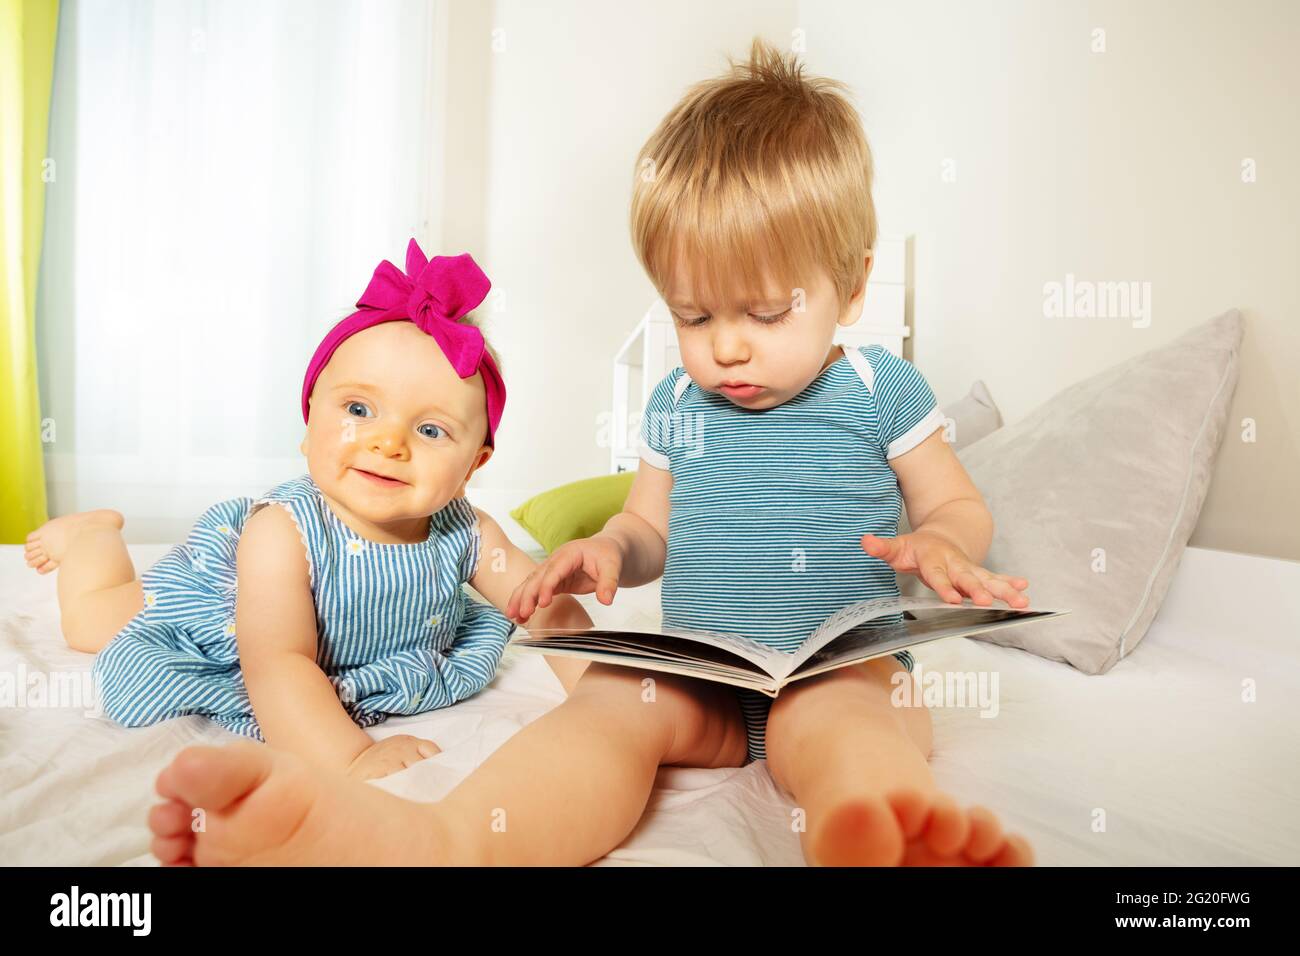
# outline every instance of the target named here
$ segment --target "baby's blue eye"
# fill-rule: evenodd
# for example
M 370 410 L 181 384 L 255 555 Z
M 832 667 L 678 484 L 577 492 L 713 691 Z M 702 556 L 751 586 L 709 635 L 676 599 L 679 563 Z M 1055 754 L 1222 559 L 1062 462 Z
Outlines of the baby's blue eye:
M 355 415 L 357 417 L 368 417 L 367 415 L 353 411 L 353 409 L 358 407 L 367 411 L 369 411 L 368 406 L 359 401 L 352 401 L 347 403 L 345 407 L 349 414 Z
M 443 434 L 443 430 L 438 426 L 432 423 L 428 423 L 419 427 L 419 432 L 427 437 L 436 439 Z M 426 429 L 431 429 L 434 433 L 430 434 Z

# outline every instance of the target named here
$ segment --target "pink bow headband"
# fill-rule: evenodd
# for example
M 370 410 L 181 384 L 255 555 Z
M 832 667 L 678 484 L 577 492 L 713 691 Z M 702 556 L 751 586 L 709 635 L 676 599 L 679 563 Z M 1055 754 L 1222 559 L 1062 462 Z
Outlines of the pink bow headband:
M 488 351 L 481 330 L 458 321 L 483 302 L 492 284 L 469 254 L 427 260 L 414 238 L 409 240 L 405 274 L 386 259 L 375 269 L 370 284 L 357 302 L 358 310 L 337 324 L 320 343 L 307 368 L 301 398 L 304 423 L 308 420 L 310 395 L 318 376 L 341 343 L 355 333 L 387 321 L 409 320 L 435 340 L 462 380 L 481 372 L 485 388 L 488 424 L 486 443 L 494 448 L 494 437 L 505 405 L 506 391 L 500 372 Z

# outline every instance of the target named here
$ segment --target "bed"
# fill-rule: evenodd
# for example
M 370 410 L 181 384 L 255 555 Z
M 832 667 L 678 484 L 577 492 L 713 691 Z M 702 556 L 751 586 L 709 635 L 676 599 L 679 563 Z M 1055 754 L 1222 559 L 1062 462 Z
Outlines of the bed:
M 1185 551 L 1169 595 L 1142 645 L 1105 675 L 1093 677 L 1022 651 L 964 638 L 941 642 L 915 652 L 920 669 L 986 671 L 1000 676 L 998 715 L 983 718 L 977 709 L 931 709 L 936 733 L 932 767 L 938 784 L 963 802 L 985 804 L 1031 840 L 1043 865 L 1223 865 L 1300 863 L 1300 825 L 1295 816 L 1300 780 L 1300 563 L 1194 548 Z M 72 689 L 92 658 L 66 648 L 58 634 L 55 575 L 38 576 L 25 566 L 21 546 L 0 547 L 0 675 L 8 675 L 10 698 L 0 710 L 0 863 L 47 865 L 152 865 L 145 822 L 155 776 L 177 751 L 192 743 L 225 743 L 231 735 L 197 716 L 132 731 L 90 716 Z M 596 865 L 803 865 L 798 839 L 789 826 L 791 802 L 760 761 L 736 770 L 662 769 L 643 821 L 624 843 Z M 435 740 L 444 750 L 428 761 L 372 784 L 413 800 L 437 801 L 513 733 L 562 699 L 562 690 L 541 658 L 508 649 L 497 677 L 481 695 L 447 710 L 389 721 L 371 731 L 376 737 L 409 732 Z M 597 624 L 655 624 L 658 618 L 658 584 L 622 591 L 612 608 L 581 598 Z M 137 568 L 148 567 L 169 545 L 131 545 Z M 537 545 L 508 518 L 507 533 L 532 551 Z M 43 703 L 32 688 L 32 675 L 43 675 L 48 692 Z M 1243 701 L 1244 681 L 1254 681 L 1255 701 Z

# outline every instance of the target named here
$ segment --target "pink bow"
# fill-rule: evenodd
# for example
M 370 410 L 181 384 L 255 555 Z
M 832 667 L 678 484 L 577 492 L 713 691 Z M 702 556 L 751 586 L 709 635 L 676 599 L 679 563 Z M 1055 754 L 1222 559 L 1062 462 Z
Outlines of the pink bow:
M 409 319 L 436 342 L 460 378 L 466 379 L 482 372 L 488 423 L 486 441 L 493 446 L 506 399 L 505 383 L 479 329 L 459 321 L 483 301 L 492 284 L 469 254 L 427 260 L 414 238 L 408 245 L 405 274 L 385 259 L 376 269 L 365 291 L 357 303 L 359 309 L 333 327 L 318 346 L 309 363 L 301 391 L 301 407 L 304 423 L 309 421 L 310 397 L 316 380 L 339 345 L 351 335 L 384 322 Z
M 479 329 L 458 321 L 483 302 L 491 287 L 491 282 L 467 253 L 452 257 L 437 256 L 428 261 L 415 240 L 411 239 L 408 245 L 405 274 L 386 259 L 377 267 L 365 291 L 357 302 L 358 308 L 378 311 L 371 321 L 408 318 L 435 339 L 460 377 L 468 378 L 478 370 L 485 348 L 484 339 Z

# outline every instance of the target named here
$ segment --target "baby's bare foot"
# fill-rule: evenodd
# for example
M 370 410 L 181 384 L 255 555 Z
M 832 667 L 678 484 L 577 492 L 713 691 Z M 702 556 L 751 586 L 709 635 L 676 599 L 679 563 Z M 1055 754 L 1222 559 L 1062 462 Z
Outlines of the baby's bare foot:
M 817 831 L 809 834 L 808 844 L 817 865 L 987 866 L 1028 866 L 1033 864 L 1032 850 L 1022 837 L 1005 834 L 994 813 L 982 807 L 961 808 L 953 799 L 941 793 L 902 789 L 882 797 L 848 801 L 826 815 Z
M 119 529 L 124 525 L 123 515 L 113 509 L 99 509 L 62 516 L 52 519 L 26 536 L 25 559 L 27 564 L 41 574 L 46 574 L 56 569 L 63 558 L 71 541 L 85 528 L 97 525 L 105 525 Z
M 168 802 L 154 806 L 147 821 L 154 834 L 151 850 L 163 864 L 211 866 L 240 865 L 426 865 L 449 861 L 452 851 L 433 806 L 406 801 L 367 784 L 314 769 L 299 758 L 264 745 L 241 741 L 224 747 L 190 747 L 180 752 L 158 777 L 156 788 Z

